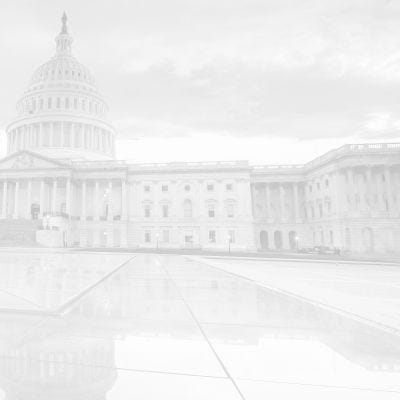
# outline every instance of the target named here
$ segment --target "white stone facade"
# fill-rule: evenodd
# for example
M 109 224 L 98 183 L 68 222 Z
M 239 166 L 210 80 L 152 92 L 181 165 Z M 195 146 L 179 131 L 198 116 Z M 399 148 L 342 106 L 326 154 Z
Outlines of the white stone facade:
M 18 116 L 7 128 L 8 156 L 0 161 L 0 243 L 17 243 L 29 239 L 48 246 L 190 248 L 232 251 L 285 250 L 318 245 L 325 245 L 355 252 L 398 252 L 400 248 L 400 144 L 346 145 L 304 165 L 274 166 L 251 166 L 245 161 L 205 163 L 131 164 L 115 159 L 115 132 L 107 117 L 107 106 L 98 91 L 91 73 L 71 55 L 71 40 L 63 17 L 63 27 L 56 39 L 57 47 L 56 55 L 35 72 L 27 90 L 17 105 Z

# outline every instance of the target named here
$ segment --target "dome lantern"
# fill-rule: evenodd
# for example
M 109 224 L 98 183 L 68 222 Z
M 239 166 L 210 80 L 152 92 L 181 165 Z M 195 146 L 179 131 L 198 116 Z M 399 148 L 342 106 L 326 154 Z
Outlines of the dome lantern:
M 69 55 L 71 54 L 71 50 L 72 38 L 68 33 L 67 24 L 67 16 L 65 12 L 64 11 L 62 18 L 61 17 L 62 25 L 61 31 L 60 33 L 56 38 L 57 49 L 57 53 L 58 55 L 62 55 L 64 54 Z

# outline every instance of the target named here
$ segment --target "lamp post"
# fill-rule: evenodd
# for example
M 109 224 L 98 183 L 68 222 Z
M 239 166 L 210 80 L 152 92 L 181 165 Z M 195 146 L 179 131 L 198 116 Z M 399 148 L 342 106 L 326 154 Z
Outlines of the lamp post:
M 43 219 L 44 224 L 44 228 L 47 230 L 50 229 L 50 217 L 47 213 Z
M 297 253 L 299 250 L 299 236 L 297 235 L 295 237 L 296 249 Z
M 228 251 L 230 254 L 231 250 L 231 236 L 229 233 L 227 237 L 228 239 Z

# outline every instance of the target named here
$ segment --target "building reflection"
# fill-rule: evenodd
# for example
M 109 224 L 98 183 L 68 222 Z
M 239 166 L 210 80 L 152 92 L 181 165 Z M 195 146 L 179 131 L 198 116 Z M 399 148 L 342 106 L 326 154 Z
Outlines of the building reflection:
M 250 283 L 223 275 L 193 279 L 189 271 L 196 266 L 186 266 L 187 275 L 175 283 L 170 280 L 158 277 L 150 279 L 132 269 L 124 269 L 100 285 L 60 316 L 43 316 L 9 312 L 0 314 L 0 386 L 4 391 L 8 400 L 64 399 L 75 400 L 104 399 L 116 381 L 115 340 L 131 336 L 159 336 L 166 335 L 178 338 L 190 338 L 192 331 L 182 319 L 182 308 L 176 289 L 176 283 L 199 320 L 203 323 L 213 327 L 214 340 L 231 343 L 239 346 L 243 344 L 257 346 L 260 340 L 267 338 L 316 341 L 324 344 L 351 362 L 367 370 L 400 372 L 400 341 L 397 336 L 303 301 L 265 289 Z M 246 329 L 232 329 L 232 327 L 246 327 Z

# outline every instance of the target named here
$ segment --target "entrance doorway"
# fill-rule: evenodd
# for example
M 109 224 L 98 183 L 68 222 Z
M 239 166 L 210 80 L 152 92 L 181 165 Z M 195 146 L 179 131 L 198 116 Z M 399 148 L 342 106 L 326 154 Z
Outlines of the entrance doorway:
M 40 208 L 39 204 L 35 203 L 34 203 L 32 204 L 31 205 L 31 217 L 33 220 L 37 220 L 39 218 Z
M 373 252 L 374 250 L 374 243 L 373 232 L 371 228 L 369 227 L 364 227 L 362 231 L 362 239 L 363 243 L 364 251 L 369 252 Z
M 295 231 L 290 231 L 289 234 L 289 246 L 291 250 L 296 250 L 297 248 L 297 235 Z
M 263 231 L 260 232 L 260 240 L 261 250 L 267 250 L 269 248 L 268 233 L 268 232 L 263 230 Z
M 274 241 L 275 249 L 280 250 L 282 249 L 283 245 L 282 236 L 282 232 L 280 231 L 275 231 L 274 234 Z

